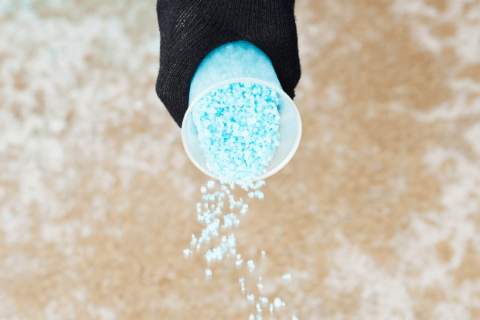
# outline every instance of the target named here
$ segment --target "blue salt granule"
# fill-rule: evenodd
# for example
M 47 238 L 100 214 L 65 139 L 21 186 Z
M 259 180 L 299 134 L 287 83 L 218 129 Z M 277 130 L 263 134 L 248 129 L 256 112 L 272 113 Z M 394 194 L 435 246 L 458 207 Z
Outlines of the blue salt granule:
M 187 258 L 188 258 L 190 254 L 192 251 L 188 249 L 184 249 L 186 250 L 183 250 L 184 257 Z
M 279 308 L 281 306 L 282 302 L 280 298 L 275 298 L 274 300 L 274 304 L 275 308 Z
M 255 196 L 256 196 L 261 200 L 265 199 L 264 198 L 264 194 L 260 191 L 257 190 L 254 192 Z
M 262 303 L 263 307 L 264 306 L 268 305 L 268 298 L 266 297 L 259 297 L 259 299 Z
M 243 203 L 243 199 L 241 197 L 240 200 L 236 202 L 235 203 L 236 208 L 237 207 L 241 207 Z
M 249 185 L 253 179 L 266 172 L 265 168 L 272 159 L 278 145 L 280 117 L 278 110 L 279 104 L 279 94 L 265 86 L 254 84 L 250 87 L 240 83 L 234 83 L 227 86 L 224 90 L 218 89 L 211 92 L 202 98 L 192 112 L 192 116 L 198 132 L 198 137 L 201 148 L 205 151 L 206 163 L 209 170 L 218 175 L 221 183 L 229 183 L 233 189 L 235 182 L 244 187 Z
M 255 266 L 253 261 L 251 260 L 250 259 L 247 263 L 250 273 L 251 272 L 254 270 Z
M 196 237 L 192 234 L 191 246 L 194 247 L 197 241 Z

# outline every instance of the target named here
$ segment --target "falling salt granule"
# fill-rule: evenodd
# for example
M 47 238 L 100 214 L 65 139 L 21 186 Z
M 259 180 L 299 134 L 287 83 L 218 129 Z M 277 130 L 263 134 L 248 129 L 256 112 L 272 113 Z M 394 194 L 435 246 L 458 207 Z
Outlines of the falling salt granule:
M 241 258 L 241 254 L 237 254 L 236 257 L 237 260 L 240 260 Z
M 213 189 L 214 187 L 215 182 L 213 181 L 208 181 L 207 185 L 209 189 Z
M 255 196 L 256 196 L 261 200 L 265 199 L 264 198 L 264 194 L 260 191 L 259 192 L 258 190 L 254 192 Z
M 286 303 L 285 303 L 283 300 L 281 304 L 282 308 L 285 308 Z
M 257 181 L 254 187 L 252 188 L 256 190 L 261 188 L 262 187 L 266 185 L 266 184 L 264 180 L 261 180 Z
M 262 320 L 262 315 L 257 314 L 257 320 Z
M 262 278 L 260 276 L 259 279 L 259 283 L 257 285 L 260 292 L 263 288 L 263 284 L 261 284 L 261 282 Z
M 207 191 L 207 190 L 203 185 L 200 190 L 201 190 L 202 193 L 206 193 Z
M 184 257 L 187 258 L 188 258 L 191 252 L 192 251 L 188 249 L 184 249 L 186 250 L 183 250 Z
M 265 251 L 261 251 L 262 258 L 265 258 Z
M 240 268 L 243 262 L 243 260 L 237 260 L 236 263 L 237 268 Z
M 212 274 L 211 270 L 207 269 L 206 268 L 205 275 L 206 273 L 206 278 L 209 279 L 211 279 Z
M 270 308 L 270 313 L 272 316 L 273 312 L 273 304 L 270 304 L 269 310 Z
M 205 256 L 208 264 L 209 266 L 212 259 L 213 253 L 211 250 L 210 250 L 208 250 Z
M 290 274 L 287 274 L 283 275 L 282 279 L 283 277 L 283 280 L 290 280 L 291 279 L 291 275 Z
M 251 272 L 254 270 L 255 266 L 253 261 L 251 260 L 250 260 L 247 262 L 249 270 Z
M 247 294 L 247 298 L 251 304 L 252 303 L 254 302 L 254 294 Z
M 254 192 L 249 192 L 248 195 L 250 198 L 254 198 Z
M 252 314 L 249 316 L 249 320 L 255 320 L 255 316 Z
M 298 320 L 298 319 L 294 314 L 292 317 L 292 320 Z
M 259 297 L 260 302 L 261 301 L 264 306 L 268 305 L 268 298 L 266 297 Z
M 257 303 L 256 306 L 258 314 L 259 313 L 263 312 L 262 311 L 261 306 L 260 308 L 260 304 Z

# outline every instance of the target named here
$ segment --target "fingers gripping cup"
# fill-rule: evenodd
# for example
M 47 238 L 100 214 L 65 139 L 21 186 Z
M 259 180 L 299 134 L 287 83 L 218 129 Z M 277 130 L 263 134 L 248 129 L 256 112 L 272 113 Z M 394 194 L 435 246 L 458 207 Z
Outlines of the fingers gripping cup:
M 284 167 L 291 159 L 298 148 L 302 132 L 300 115 L 294 102 L 283 90 L 269 58 L 257 47 L 251 43 L 243 40 L 223 45 L 209 53 L 199 65 L 191 81 L 189 96 L 189 106 L 183 120 L 182 127 L 182 141 L 187 154 L 196 167 L 209 176 L 220 181 L 219 175 L 210 170 L 207 164 L 207 157 L 199 139 L 199 133 L 193 115 L 200 106 L 203 99 L 213 92 L 229 85 L 241 83 L 248 86 L 252 84 L 266 87 L 278 94 L 278 111 L 280 118 L 278 128 L 278 144 L 272 157 L 261 174 L 256 177 L 251 181 L 262 180 L 274 174 Z

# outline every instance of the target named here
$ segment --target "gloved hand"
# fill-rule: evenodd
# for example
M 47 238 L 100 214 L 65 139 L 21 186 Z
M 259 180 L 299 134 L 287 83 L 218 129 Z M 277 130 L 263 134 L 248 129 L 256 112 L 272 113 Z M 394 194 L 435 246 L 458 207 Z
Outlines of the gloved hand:
M 211 51 L 224 44 L 240 40 L 247 40 L 259 48 L 268 56 L 271 61 L 283 90 L 293 99 L 295 95 L 294 90 L 301 78 L 301 70 L 298 49 L 298 42 L 294 10 L 295 0 L 157 0 L 157 15 L 161 37 L 160 60 L 160 68 L 156 84 L 156 93 L 180 128 L 188 107 L 190 83 L 200 63 Z

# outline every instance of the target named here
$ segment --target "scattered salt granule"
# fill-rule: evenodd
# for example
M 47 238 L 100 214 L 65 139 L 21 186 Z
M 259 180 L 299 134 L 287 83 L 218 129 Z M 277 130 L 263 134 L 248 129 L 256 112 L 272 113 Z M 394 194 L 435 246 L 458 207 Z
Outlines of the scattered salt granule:
M 298 319 L 294 314 L 292 317 L 292 320 L 298 320 Z
M 213 181 L 209 181 L 208 180 L 207 185 L 209 189 L 213 189 L 214 187 L 215 182 Z
M 206 273 L 206 278 L 209 279 L 211 279 L 212 274 L 211 270 L 207 269 L 206 268 L 205 275 Z
M 282 279 L 283 277 L 283 280 L 290 280 L 291 279 L 291 275 L 290 274 L 287 274 L 283 275 Z
M 261 306 L 260 308 L 260 304 L 257 303 L 256 306 L 258 314 L 259 313 L 263 312 L 262 311 Z
M 250 273 L 251 272 L 254 270 L 255 266 L 253 261 L 251 260 L 250 259 L 247 263 Z
M 238 260 L 237 259 L 236 264 L 238 270 L 241 266 L 243 262 L 243 260 Z
M 257 315 L 257 320 L 262 320 L 262 315 L 258 314 Z
M 250 198 L 254 198 L 254 192 L 249 192 L 248 195 Z
M 261 301 L 264 306 L 268 305 L 268 298 L 266 297 L 259 297 L 260 302 Z
M 254 301 L 254 294 L 247 294 L 247 298 L 249 301 L 249 302 L 253 303 Z
M 229 183 L 233 190 L 235 182 L 243 187 L 250 184 L 253 179 L 266 172 L 265 168 L 272 159 L 278 145 L 280 117 L 278 110 L 279 104 L 279 94 L 267 87 L 255 84 L 251 88 L 241 83 L 234 83 L 213 91 L 202 98 L 192 112 L 192 116 L 198 132 L 198 137 L 201 147 L 205 152 L 207 168 L 219 176 L 220 183 Z
M 277 308 L 281 307 L 282 302 L 280 298 L 275 298 L 274 300 L 274 304 L 275 308 Z
M 270 309 L 270 313 L 272 316 L 273 312 L 273 304 L 270 304 L 269 311 Z
M 261 251 L 262 258 L 265 258 L 265 251 Z
M 252 314 L 250 314 L 249 319 L 250 320 L 255 320 L 255 316 Z
M 237 260 L 240 260 L 241 258 L 241 254 L 237 254 L 236 256 Z
M 207 190 L 203 185 L 201 188 L 201 192 L 204 193 L 208 192 L 207 191 Z

